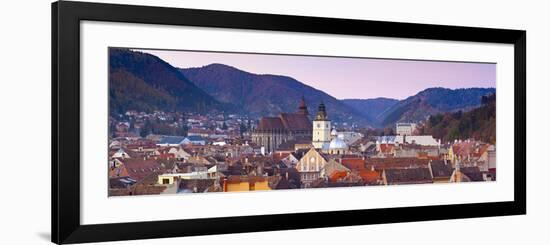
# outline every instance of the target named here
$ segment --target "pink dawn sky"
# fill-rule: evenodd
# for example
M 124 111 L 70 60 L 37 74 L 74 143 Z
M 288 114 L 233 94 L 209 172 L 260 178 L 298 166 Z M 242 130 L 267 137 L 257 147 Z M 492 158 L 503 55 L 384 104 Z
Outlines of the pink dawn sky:
M 496 87 L 496 63 L 475 63 L 407 60 L 356 58 L 321 57 L 306 56 L 231 53 L 201 52 L 164 50 L 147 50 L 135 49 L 133 50 L 149 53 L 158 57 L 178 68 L 199 67 L 214 63 L 226 64 L 245 71 L 257 74 L 270 74 L 290 76 L 303 83 L 325 92 L 339 99 L 363 99 L 383 97 L 398 99 L 404 99 L 430 87 L 458 88 L 481 87 Z

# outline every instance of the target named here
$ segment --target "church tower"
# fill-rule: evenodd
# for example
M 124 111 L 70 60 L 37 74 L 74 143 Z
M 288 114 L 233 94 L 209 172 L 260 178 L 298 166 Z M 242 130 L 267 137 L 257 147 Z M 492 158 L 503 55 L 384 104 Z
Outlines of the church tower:
M 299 104 L 298 113 L 306 116 L 309 116 L 309 114 L 306 103 L 305 102 L 304 96 L 303 95 Z
M 323 102 L 320 103 L 317 114 L 313 122 L 313 132 L 312 143 L 315 149 L 323 149 L 327 148 L 330 143 L 331 139 L 330 131 L 331 129 L 331 122 L 328 118 L 325 106 Z

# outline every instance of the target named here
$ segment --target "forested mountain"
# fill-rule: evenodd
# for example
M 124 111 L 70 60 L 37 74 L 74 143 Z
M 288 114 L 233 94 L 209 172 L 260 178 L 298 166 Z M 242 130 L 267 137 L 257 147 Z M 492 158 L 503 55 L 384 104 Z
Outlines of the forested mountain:
M 220 110 L 227 110 L 232 108 L 227 105 L 219 102 L 189 81 L 175 68 L 166 62 L 155 56 L 148 54 L 127 49 L 113 48 L 109 48 L 109 105 L 110 113 L 122 113 L 128 110 L 150 111 L 155 110 L 171 111 L 180 110 L 195 111 L 199 112 L 213 109 Z
M 481 97 L 496 92 L 495 88 L 472 88 L 458 89 L 436 88 L 428 88 L 415 95 L 401 101 L 386 109 L 383 113 L 379 114 L 376 120 L 381 126 L 390 126 L 397 122 L 417 122 L 425 120 L 430 115 L 446 112 L 452 112 L 460 110 L 467 111 L 475 108 L 481 106 Z
M 275 115 L 281 112 L 292 112 L 296 111 L 302 96 L 304 96 L 310 115 L 315 115 L 318 106 L 321 101 L 325 103 L 329 117 L 335 121 L 359 122 L 365 125 L 368 123 L 365 117 L 348 105 L 324 92 L 302 83 L 293 78 L 286 76 L 261 74 L 255 74 L 240 70 L 233 67 L 221 64 L 213 64 L 198 68 L 179 69 L 185 76 L 196 85 L 217 99 L 222 102 L 233 104 L 242 110 L 242 112 L 256 117 L 260 116 Z
M 372 99 L 347 99 L 341 100 L 345 103 L 353 108 L 367 118 L 371 123 L 378 125 L 378 121 L 377 120 L 378 116 L 386 110 L 394 105 L 399 102 L 399 100 L 387 98 L 376 98 Z
M 420 134 L 427 134 L 432 135 L 436 138 L 442 139 L 444 142 L 448 141 L 452 141 L 456 139 L 463 139 L 461 140 L 472 138 L 494 144 L 496 141 L 496 94 L 492 94 L 487 96 L 483 96 L 480 100 L 482 106 L 467 112 L 460 111 L 443 113 L 430 116 L 428 120 L 424 124 L 419 127 Z
M 309 110 L 310 116 L 314 116 L 320 102 L 325 103 L 329 117 L 332 121 L 354 123 L 362 127 L 392 127 L 397 122 L 422 122 L 430 116 L 447 112 L 468 111 L 481 106 L 480 97 L 496 92 L 494 88 L 473 88 L 461 89 L 429 88 L 403 100 L 385 98 L 367 99 L 352 99 L 338 100 L 327 93 L 307 85 L 289 76 L 250 73 L 224 64 L 211 64 L 203 67 L 178 69 L 154 55 L 120 48 L 109 48 L 109 105 L 110 113 L 119 114 L 129 110 L 150 112 L 154 110 L 188 112 L 202 112 L 219 111 L 242 114 L 257 118 L 264 116 L 274 116 L 282 112 L 295 112 L 303 95 Z

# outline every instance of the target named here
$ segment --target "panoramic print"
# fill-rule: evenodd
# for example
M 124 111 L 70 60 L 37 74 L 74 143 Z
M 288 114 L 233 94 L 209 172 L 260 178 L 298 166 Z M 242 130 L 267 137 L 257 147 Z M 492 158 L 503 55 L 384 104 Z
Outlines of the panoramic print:
M 496 181 L 496 63 L 491 63 L 293 55 L 122 48 L 110 47 L 108 51 L 109 68 L 108 79 L 109 88 L 108 153 L 108 196 L 117 196 L 260 191 L 344 187 L 369 188 L 376 186 L 478 182 Z

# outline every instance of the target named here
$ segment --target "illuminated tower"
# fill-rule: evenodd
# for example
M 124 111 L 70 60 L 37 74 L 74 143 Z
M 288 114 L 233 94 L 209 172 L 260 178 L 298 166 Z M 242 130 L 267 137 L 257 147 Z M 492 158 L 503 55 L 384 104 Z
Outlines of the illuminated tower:
M 313 130 L 312 143 L 315 149 L 326 149 L 330 143 L 331 139 L 330 131 L 331 129 L 331 121 L 328 119 L 324 102 L 319 105 L 318 111 L 314 120 L 313 121 Z

